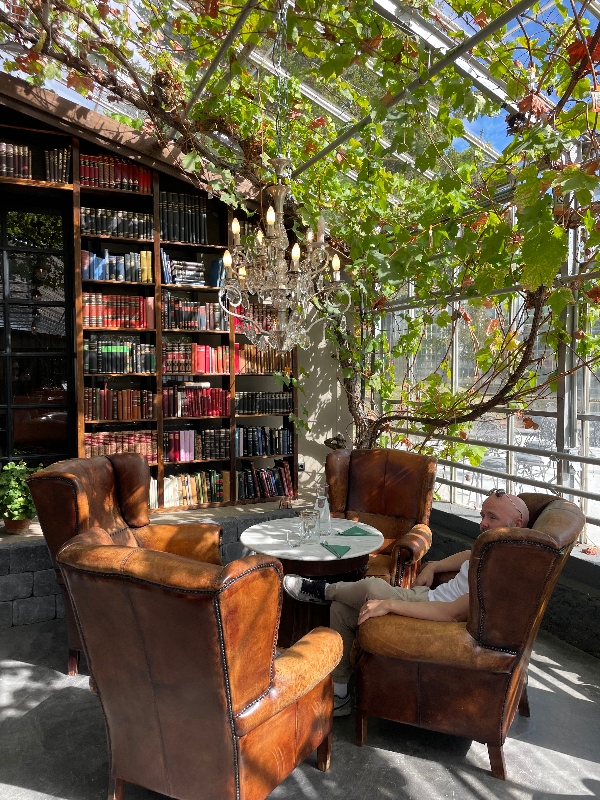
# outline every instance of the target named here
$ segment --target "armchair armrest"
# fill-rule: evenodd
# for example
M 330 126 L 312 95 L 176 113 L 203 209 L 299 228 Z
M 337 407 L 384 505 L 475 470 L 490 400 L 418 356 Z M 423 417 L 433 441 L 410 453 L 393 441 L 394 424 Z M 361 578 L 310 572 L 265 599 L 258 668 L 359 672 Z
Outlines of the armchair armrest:
M 221 565 L 220 549 L 222 534 L 222 527 L 213 523 L 185 523 L 181 524 L 151 524 L 134 532 L 140 545 L 147 549 L 166 552 L 204 562 Z
M 342 654 L 342 640 L 339 634 L 328 628 L 321 627 L 313 630 L 274 660 L 274 677 L 268 692 L 256 702 L 235 717 L 236 734 L 242 736 L 300 699 L 330 674 L 340 661 Z
M 404 567 L 406 567 L 418 564 L 431 547 L 432 535 L 430 528 L 424 524 L 417 524 L 409 531 L 395 541 L 392 547 L 391 554 L 390 572 L 392 585 L 398 585 L 403 572 Z
M 425 662 L 452 667 L 475 669 L 505 673 L 511 670 L 519 656 L 478 646 L 466 629 L 466 622 L 442 622 L 405 617 L 393 614 L 388 614 L 381 617 L 371 618 L 359 627 L 358 642 L 361 649 L 370 653 L 403 660 Z

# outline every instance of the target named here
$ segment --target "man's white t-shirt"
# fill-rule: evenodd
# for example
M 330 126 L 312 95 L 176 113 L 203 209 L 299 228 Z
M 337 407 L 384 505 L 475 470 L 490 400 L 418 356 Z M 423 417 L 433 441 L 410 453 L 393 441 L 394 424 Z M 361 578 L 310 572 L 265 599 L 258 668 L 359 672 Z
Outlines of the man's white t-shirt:
M 469 560 L 467 559 L 462 565 L 457 575 L 452 579 L 446 583 L 440 585 L 434 589 L 430 589 L 428 595 L 428 601 L 433 601 L 450 602 L 469 592 L 468 580 Z

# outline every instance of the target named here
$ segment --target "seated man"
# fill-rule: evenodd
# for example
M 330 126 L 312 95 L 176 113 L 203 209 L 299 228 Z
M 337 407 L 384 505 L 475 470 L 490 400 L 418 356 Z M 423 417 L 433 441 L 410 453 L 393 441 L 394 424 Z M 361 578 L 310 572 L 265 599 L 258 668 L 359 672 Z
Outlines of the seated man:
M 313 580 L 294 575 L 284 576 L 284 589 L 296 600 L 326 604 L 331 603 L 330 624 L 343 638 L 343 657 L 333 673 L 334 685 L 334 716 L 344 716 L 351 713 L 351 699 L 348 693 L 348 683 L 351 673 L 350 654 L 358 626 L 368 618 L 393 613 L 414 618 L 441 621 L 466 621 L 469 607 L 468 588 L 469 549 L 440 560 L 425 563 L 411 589 L 392 586 L 382 579 L 374 577 L 354 582 L 341 582 L 329 584 L 322 580 Z M 507 527 L 526 527 L 529 519 L 528 507 L 519 497 L 507 494 L 500 490 L 495 490 L 482 504 L 480 528 L 482 532 L 492 529 Z M 429 589 L 436 573 L 459 570 L 457 576 L 434 589 Z

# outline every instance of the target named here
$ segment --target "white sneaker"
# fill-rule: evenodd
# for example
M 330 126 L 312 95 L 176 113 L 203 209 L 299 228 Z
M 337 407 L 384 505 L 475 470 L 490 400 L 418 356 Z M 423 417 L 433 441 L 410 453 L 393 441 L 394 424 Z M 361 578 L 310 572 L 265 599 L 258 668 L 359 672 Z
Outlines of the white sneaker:
M 325 605 L 331 605 L 325 595 L 325 590 L 327 586 L 327 582 L 323 580 L 315 580 L 302 577 L 298 575 L 284 575 L 283 583 L 286 593 L 296 600 L 303 602 L 308 602 Z
M 352 710 L 352 701 L 350 693 L 348 693 L 345 698 L 341 698 L 334 694 L 334 707 L 333 716 L 338 717 L 347 716 L 351 714 Z

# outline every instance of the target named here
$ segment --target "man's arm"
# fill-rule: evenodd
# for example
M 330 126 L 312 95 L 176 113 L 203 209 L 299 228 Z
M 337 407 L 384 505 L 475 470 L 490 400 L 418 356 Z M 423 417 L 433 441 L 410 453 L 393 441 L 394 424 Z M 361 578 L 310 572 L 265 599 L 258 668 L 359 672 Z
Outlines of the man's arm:
M 447 557 L 439 561 L 432 561 L 425 563 L 414 583 L 415 586 L 426 586 L 430 587 L 436 573 L 456 571 L 460 570 L 462 564 L 470 558 L 471 552 L 469 549 Z
M 412 602 L 394 599 L 367 601 L 360 610 L 358 620 L 359 625 L 371 617 L 381 616 L 391 613 L 418 619 L 447 622 L 463 622 L 467 620 L 469 607 L 469 594 L 464 594 L 452 602 L 424 601 Z

